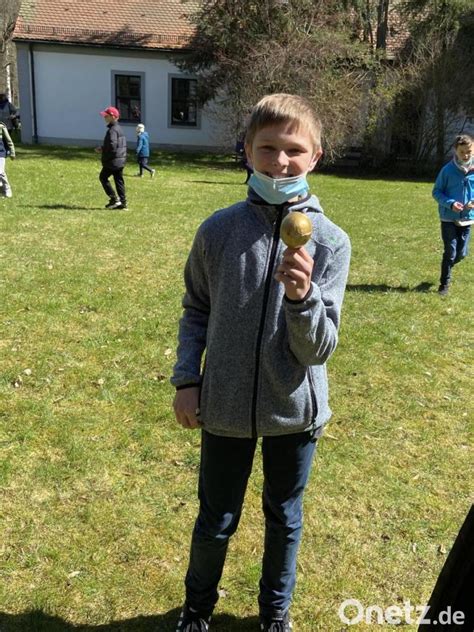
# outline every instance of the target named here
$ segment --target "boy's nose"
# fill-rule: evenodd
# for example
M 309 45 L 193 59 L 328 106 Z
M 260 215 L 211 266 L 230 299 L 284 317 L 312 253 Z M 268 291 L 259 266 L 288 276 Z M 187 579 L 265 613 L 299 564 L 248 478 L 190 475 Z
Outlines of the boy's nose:
M 284 151 L 279 151 L 276 155 L 274 160 L 275 164 L 284 166 L 288 165 L 288 157 Z

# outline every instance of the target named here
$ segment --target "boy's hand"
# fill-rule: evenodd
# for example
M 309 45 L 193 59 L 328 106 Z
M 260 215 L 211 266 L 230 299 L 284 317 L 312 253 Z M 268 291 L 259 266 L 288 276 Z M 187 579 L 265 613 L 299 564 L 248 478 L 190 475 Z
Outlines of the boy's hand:
M 284 285 L 287 298 L 291 300 L 303 300 L 310 290 L 313 266 L 314 264 L 313 260 L 309 255 L 304 247 L 298 248 L 288 248 L 284 251 L 282 262 L 278 267 L 275 275 L 275 279 Z
M 452 210 L 456 212 L 460 212 L 464 209 L 464 205 L 462 203 L 458 202 L 454 202 L 452 205 Z
M 471 201 L 467 203 L 465 208 L 470 209 L 474 209 L 474 200 L 471 200 Z
M 198 418 L 199 410 L 199 400 L 200 386 L 195 387 L 190 387 L 177 390 L 173 403 L 176 420 L 185 428 L 193 429 L 202 426 Z

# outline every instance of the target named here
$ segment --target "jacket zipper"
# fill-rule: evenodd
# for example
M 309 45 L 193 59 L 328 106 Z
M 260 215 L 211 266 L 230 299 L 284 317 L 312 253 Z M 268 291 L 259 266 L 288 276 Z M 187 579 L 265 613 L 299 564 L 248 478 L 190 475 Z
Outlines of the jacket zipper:
M 273 276 L 273 270 L 278 247 L 279 237 L 283 211 L 283 205 L 278 207 L 278 215 L 275 224 L 275 229 L 273 235 L 272 247 L 267 275 L 265 281 L 265 287 L 260 322 L 258 331 L 255 358 L 255 372 L 251 412 L 252 434 L 253 439 L 257 437 L 257 404 L 259 380 L 260 362 L 260 356 L 268 304 L 268 300 Z
M 311 367 L 308 367 L 307 371 L 310 394 L 312 406 L 312 428 L 314 429 L 316 424 L 316 420 L 318 412 L 317 400 L 316 400 L 314 384 L 313 383 L 313 378 L 311 370 Z

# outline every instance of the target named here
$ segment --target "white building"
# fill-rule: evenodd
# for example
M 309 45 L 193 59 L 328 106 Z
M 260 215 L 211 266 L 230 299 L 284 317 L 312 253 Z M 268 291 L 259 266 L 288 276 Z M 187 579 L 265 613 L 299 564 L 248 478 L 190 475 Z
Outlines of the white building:
M 181 73 L 170 59 L 187 53 L 192 42 L 193 28 L 186 14 L 197 6 L 193 1 L 184 4 L 179 0 L 122 0 L 121 4 L 109 5 L 100 0 L 23 0 L 20 15 L 14 34 L 18 57 L 18 73 L 23 143 L 93 145 L 102 140 L 105 126 L 99 112 L 109 105 L 117 106 L 121 114 L 121 124 L 129 141 L 135 142 L 135 127 L 138 122 L 144 123 L 155 147 L 174 149 L 191 148 L 210 150 L 228 145 L 224 131 L 208 107 L 200 108 L 196 99 L 197 78 Z

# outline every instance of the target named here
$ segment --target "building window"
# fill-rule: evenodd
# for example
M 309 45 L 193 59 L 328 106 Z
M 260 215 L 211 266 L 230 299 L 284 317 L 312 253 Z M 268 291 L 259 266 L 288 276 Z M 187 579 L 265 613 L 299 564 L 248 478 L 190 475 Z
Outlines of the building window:
M 198 127 L 197 81 L 196 79 L 192 79 L 179 77 L 171 77 L 171 118 L 170 122 L 171 126 Z
M 120 113 L 120 118 L 122 122 L 137 123 L 142 121 L 142 109 L 141 105 L 142 99 L 142 78 L 140 75 L 124 74 L 115 74 L 115 104 Z

